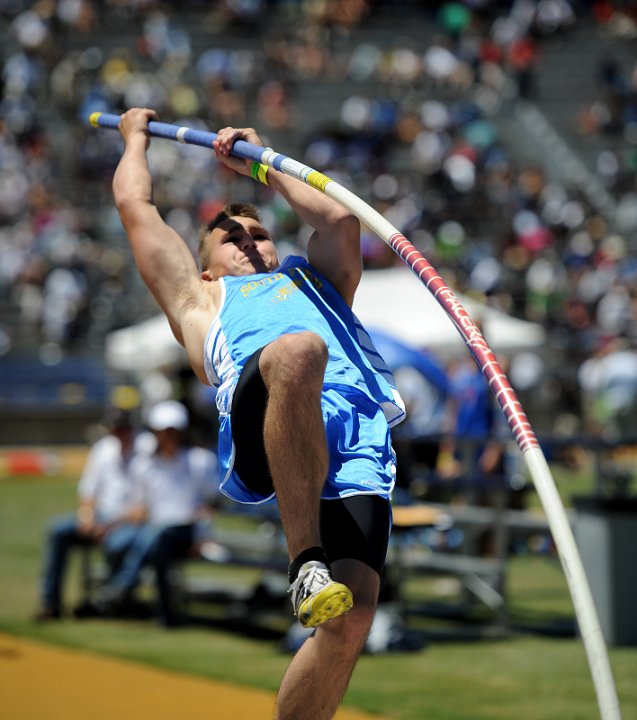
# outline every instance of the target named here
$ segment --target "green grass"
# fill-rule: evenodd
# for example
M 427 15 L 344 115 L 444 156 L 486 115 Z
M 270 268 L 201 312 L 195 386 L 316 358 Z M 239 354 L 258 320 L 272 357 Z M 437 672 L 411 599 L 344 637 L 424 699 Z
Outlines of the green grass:
M 432 633 L 430 641 L 423 651 L 362 657 L 345 700 L 347 704 L 397 720 L 588 720 L 598 717 L 595 697 L 583 646 L 575 637 L 521 632 L 499 640 L 437 640 L 440 625 L 425 619 L 417 621 L 421 628 Z M 24 637 L 136 661 L 181 672 L 275 690 L 290 659 L 279 651 L 278 640 L 260 640 L 209 627 L 190 627 L 168 632 L 156 628 L 149 621 L 74 620 L 38 625 L 29 620 L 37 605 L 37 585 L 46 525 L 51 515 L 69 510 L 75 504 L 75 478 L 23 479 L 0 480 L 0 630 Z M 527 628 L 551 620 L 572 620 L 571 604 L 562 572 L 554 559 L 522 557 L 511 560 L 508 576 L 509 606 L 514 626 Z M 625 720 L 637 717 L 637 648 L 611 648 L 610 655 Z M 434 598 L 438 586 L 434 580 L 414 581 L 412 593 Z M 67 585 L 69 605 L 77 595 L 77 567 L 71 567 Z

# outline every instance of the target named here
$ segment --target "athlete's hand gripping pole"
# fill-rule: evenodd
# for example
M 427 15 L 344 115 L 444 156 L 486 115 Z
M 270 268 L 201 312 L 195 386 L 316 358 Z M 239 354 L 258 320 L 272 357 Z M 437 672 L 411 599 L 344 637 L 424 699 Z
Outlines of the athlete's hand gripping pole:
M 589 585 L 566 513 L 547 462 L 534 433 L 511 385 L 481 333 L 452 291 L 417 249 L 379 213 L 344 187 L 318 171 L 271 149 L 238 140 L 233 146 L 232 154 L 269 166 L 298 179 L 326 194 L 354 214 L 394 250 L 434 296 L 457 328 L 486 378 L 499 403 L 524 458 L 544 509 L 566 578 L 589 664 L 602 720 L 621 720 L 619 704 L 609 659 Z M 149 135 L 210 148 L 218 134 L 150 120 L 148 127 Z M 88 121 L 95 127 L 119 129 L 120 115 L 93 112 Z

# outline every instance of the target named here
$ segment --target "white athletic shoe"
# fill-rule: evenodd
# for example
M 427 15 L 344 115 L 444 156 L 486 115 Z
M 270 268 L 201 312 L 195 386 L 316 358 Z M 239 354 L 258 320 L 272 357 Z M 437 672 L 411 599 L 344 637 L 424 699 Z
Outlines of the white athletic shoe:
M 318 561 L 309 561 L 301 566 L 297 578 L 291 585 L 289 590 L 292 594 L 292 603 L 295 613 L 303 627 L 314 627 L 347 613 L 353 606 L 353 598 L 350 589 L 343 584 L 334 581 L 326 565 Z

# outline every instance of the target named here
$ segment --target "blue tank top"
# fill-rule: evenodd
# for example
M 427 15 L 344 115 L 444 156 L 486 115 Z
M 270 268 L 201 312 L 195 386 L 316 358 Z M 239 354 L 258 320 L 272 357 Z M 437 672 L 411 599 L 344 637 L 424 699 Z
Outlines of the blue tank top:
M 361 323 L 330 282 L 301 257 L 288 256 L 276 271 L 239 277 L 227 276 L 220 279 L 222 293 L 220 309 L 211 324 L 204 350 L 205 371 L 211 384 L 217 388 L 217 406 L 221 416 L 230 413 L 233 393 L 240 374 L 248 358 L 256 351 L 284 334 L 310 330 L 321 336 L 328 346 L 328 362 L 323 385 L 344 393 L 361 392 L 381 405 L 390 427 L 405 418 L 404 404 L 396 388 L 392 375 Z

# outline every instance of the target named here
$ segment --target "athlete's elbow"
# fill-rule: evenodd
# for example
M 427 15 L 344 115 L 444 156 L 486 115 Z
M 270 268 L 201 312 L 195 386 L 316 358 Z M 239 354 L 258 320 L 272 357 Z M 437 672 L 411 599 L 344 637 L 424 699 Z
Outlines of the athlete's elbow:
M 130 179 L 122 174 L 116 173 L 113 180 L 112 189 L 115 206 L 120 213 L 133 213 L 141 210 L 145 207 L 152 204 L 152 193 L 144 184 Z
M 140 204 L 140 199 L 137 194 L 124 187 L 119 187 L 114 185 L 113 190 L 114 204 L 120 214 L 133 213 Z
M 148 218 L 148 212 L 150 205 L 132 194 L 123 193 L 115 195 L 115 205 L 123 225 L 125 229 L 129 232 L 138 226 L 144 225 Z
M 360 235 L 360 222 L 358 218 L 344 208 L 342 208 L 337 212 L 333 222 L 333 228 L 340 237 L 346 238 L 350 237 L 357 239 Z
M 134 205 L 133 195 L 127 187 L 121 183 L 114 182 L 112 186 L 114 203 L 117 210 L 122 216 L 129 212 Z

